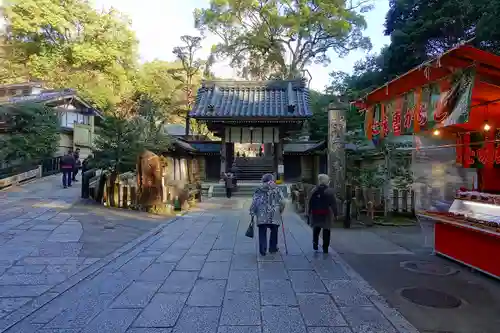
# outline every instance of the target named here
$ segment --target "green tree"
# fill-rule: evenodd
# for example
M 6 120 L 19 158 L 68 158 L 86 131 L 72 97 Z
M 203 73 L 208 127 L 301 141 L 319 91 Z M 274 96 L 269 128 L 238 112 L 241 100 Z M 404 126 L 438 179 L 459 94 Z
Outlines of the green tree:
M 156 115 L 160 117 L 163 122 L 175 122 L 180 120 L 177 114 L 177 109 L 184 99 L 184 94 L 173 72 L 180 70 L 182 66 L 180 62 L 171 62 L 156 60 L 143 64 L 139 69 L 136 82 L 137 92 L 136 98 L 140 103 L 149 107 L 154 107 Z M 144 115 L 144 108 L 139 108 L 140 114 Z
M 97 134 L 95 142 L 94 159 L 94 163 L 95 167 L 109 170 L 113 172 L 121 173 L 135 170 L 137 157 L 141 152 L 143 147 L 140 140 L 141 131 L 134 123 L 126 119 L 110 115 L 106 117 L 97 130 Z
M 7 60 L 11 64 L 10 68 L 3 68 L 2 79 L 42 79 L 54 88 L 75 88 L 86 98 L 92 101 L 102 109 L 116 105 L 126 96 L 133 94 L 134 88 L 131 78 L 135 71 L 137 63 L 137 41 L 128 20 L 115 10 L 97 12 L 88 1 L 80 0 L 10 0 L 5 7 L 6 31 L 4 38 Z
M 52 157 L 59 145 L 59 120 L 57 115 L 54 110 L 41 104 L 29 103 L 21 103 L 23 104 L 6 105 L 0 106 L 0 117 L 7 120 L 8 135 L 0 136 L 0 160 L 12 163 L 22 163 L 27 161 L 34 162 L 47 158 Z
M 342 56 L 355 49 L 368 49 L 370 45 L 369 39 L 362 35 L 362 31 L 367 27 L 362 13 L 370 8 L 362 2 L 352 6 L 349 1 L 305 0 L 294 1 L 274 0 L 241 1 L 237 0 L 211 0 L 209 9 L 199 9 L 195 11 L 196 26 L 203 32 L 207 30 L 220 37 L 222 42 L 213 49 L 220 56 L 231 59 L 231 66 L 250 73 L 261 64 L 268 64 L 269 75 L 273 74 L 275 68 L 279 68 L 279 74 L 288 77 L 295 77 L 312 62 L 326 64 L 330 61 L 327 53 L 330 49 Z M 260 58 L 261 63 L 255 63 Z
M 199 77 L 203 71 L 204 61 L 196 57 L 196 53 L 201 49 L 201 45 L 202 37 L 185 35 L 180 37 L 183 44 L 184 45 L 175 47 L 172 51 L 177 58 L 181 62 L 182 67 L 174 70 L 173 73 L 175 79 L 180 82 L 179 88 L 185 92 L 185 99 L 181 106 L 185 115 L 191 109 L 194 103 L 195 89 L 196 89 L 195 80 L 199 82 Z
M 173 52 L 182 65 L 181 67 L 171 70 L 173 76 L 180 84 L 176 87 L 184 92 L 184 99 L 178 104 L 178 113 L 184 117 L 186 126 L 190 133 L 201 134 L 208 134 L 208 129 L 204 124 L 198 123 L 194 119 L 190 119 L 187 115 L 194 105 L 196 92 L 202 78 L 213 78 L 213 73 L 211 73 L 211 67 L 215 59 L 212 53 L 207 60 L 203 60 L 197 57 L 197 53 L 201 50 L 202 37 L 196 36 L 185 35 L 181 37 L 182 45 L 173 48 Z
M 146 115 L 142 117 L 136 116 L 129 118 L 125 118 L 118 114 L 110 115 L 105 118 L 98 130 L 95 143 L 94 156 L 95 154 L 94 162 L 96 167 L 106 169 L 119 174 L 135 170 L 138 156 L 147 149 L 159 154 L 166 152 L 170 148 L 171 142 L 170 137 L 164 133 L 162 122 L 157 121 L 159 117 L 156 109 L 149 108 L 144 111 Z
M 310 140 L 325 140 L 328 136 L 328 105 L 335 100 L 335 96 L 325 94 L 312 90 L 310 92 L 310 102 L 311 112 L 314 114 L 308 122 L 310 134 Z

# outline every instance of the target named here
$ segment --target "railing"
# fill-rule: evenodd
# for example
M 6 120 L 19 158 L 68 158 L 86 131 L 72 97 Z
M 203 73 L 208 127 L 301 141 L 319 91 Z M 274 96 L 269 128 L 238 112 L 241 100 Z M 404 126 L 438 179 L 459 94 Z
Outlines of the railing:
M 42 177 L 59 173 L 60 172 L 60 168 L 61 156 L 59 156 L 52 158 L 43 160 L 41 164 L 42 166 Z
M 40 165 L 42 165 L 42 176 L 46 176 L 58 173 L 60 172 L 60 164 L 61 156 L 45 159 L 41 161 L 34 161 L 26 162 L 22 164 L 18 165 L 14 165 L 2 168 L 0 168 L 0 179 L 14 176 L 21 173 L 26 172 L 38 167 Z

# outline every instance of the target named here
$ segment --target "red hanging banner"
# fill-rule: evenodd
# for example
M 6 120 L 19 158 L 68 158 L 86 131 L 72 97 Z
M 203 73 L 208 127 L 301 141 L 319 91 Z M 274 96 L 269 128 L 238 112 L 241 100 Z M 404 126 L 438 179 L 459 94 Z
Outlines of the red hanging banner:
M 470 145 L 471 141 L 471 137 L 470 133 L 465 133 L 463 137 L 463 167 L 467 168 L 474 164 L 474 162 L 475 152 L 471 149 Z
M 394 136 L 400 136 L 401 134 L 401 121 L 402 113 L 403 101 L 403 97 L 401 96 L 399 97 L 398 97 L 394 103 L 394 106 L 392 118 L 392 125 Z
M 420 132 L 420 114 L 421 110 L 422 94 L 422 87 L 419 87 L 415 93 L 415 97 L 414 95 L 415 100 L 414 119 L 414 132 L 416 133 Z
M 478 161 L 486 168 L 491 168 L 494 166 L 495 158 L 495 150 L 494 135 L 492 135 L 492 131 L 488 131 L 485 133 L 483 146 L 476 151 Z

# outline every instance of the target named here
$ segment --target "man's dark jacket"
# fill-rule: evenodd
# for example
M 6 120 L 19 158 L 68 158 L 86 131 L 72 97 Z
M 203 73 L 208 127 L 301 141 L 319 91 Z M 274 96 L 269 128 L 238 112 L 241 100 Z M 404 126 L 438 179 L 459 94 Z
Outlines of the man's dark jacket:
M 319 185 L 314 188 L 309 197 L 308 208 L 309 223 L 310 223 L 312 227 L 319 227 L 325 229 L 329 229 L 333 227 L 334 219 L 338 216 L 337 211 L 337 207 L 335 193 L 333 189 L 325 185 Z M 311 210 L 311 201 L 317 191 L 321 191 L 319 190 L 324 190 L 323 198 L 326 202 L 329 208 L 329 212 L 326 216 L 322 214 L 323 215 L 314 214 Z

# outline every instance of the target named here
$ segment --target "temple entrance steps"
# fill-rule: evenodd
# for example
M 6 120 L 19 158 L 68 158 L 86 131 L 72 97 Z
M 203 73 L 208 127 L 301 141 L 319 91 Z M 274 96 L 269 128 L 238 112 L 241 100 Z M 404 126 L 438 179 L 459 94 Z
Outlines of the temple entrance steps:
M 235 191 L 233 191 L 233 196 L 238 197 L 251 197 L 257 188 L 261 185 L 260 182 L 251 182 L 253 183 L 247 182 L 249 183 L 239 183 Z M 226 197 L 226 192 L 224 184 L 220 183 L 221 184 L 216 184 L 212 185 L 211 194 L 212 197 Z M 285 183 L 281 185 L 278 185 L 283 191 L 285 197 L 288 197 L 288 187 Z
M 267 173 L 274 173 L 274 168 L 273 157 L 236 157 L 235 161 L 237 169 L 236 175 L 238 180 L 244 181 L 255 180 L 260 181 L 263 175 Z

